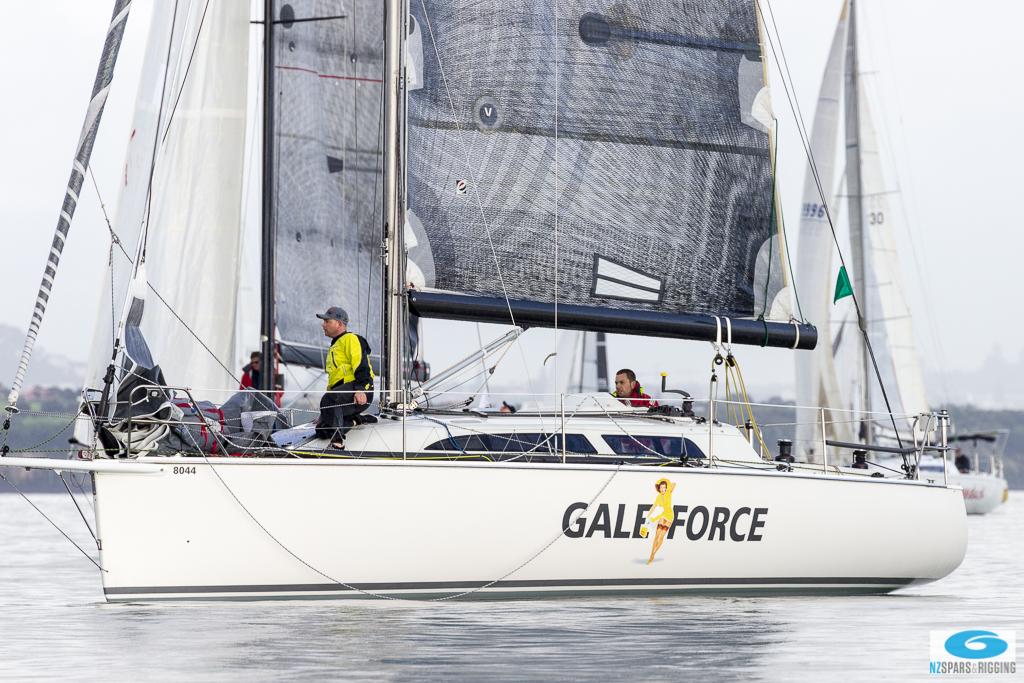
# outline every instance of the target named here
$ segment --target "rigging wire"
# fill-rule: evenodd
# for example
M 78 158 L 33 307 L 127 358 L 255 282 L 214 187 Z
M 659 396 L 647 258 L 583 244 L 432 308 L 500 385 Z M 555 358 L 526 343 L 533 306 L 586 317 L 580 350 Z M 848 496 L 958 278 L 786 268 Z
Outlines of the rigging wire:
M 762 21 L 766 28 L 765 34 L 772 54 L 780 68 L 780 73 L 785 73 L 781 79 L 786 96 L 795 117 L 797 130 L 823 207 L 842 267 L 846 269 L 846 264 L 822 184 L 811 148 L 800 105 L 790 87 L 793 82 L 772 9 L 770 0 L 755 0 L 757 8 L 762 17 Z M 859 325 L 879 385 L 899 446 L 903 447 L 902 437 L 897 426 L 889 397 L 883 381 L 871 341 L 863 325 Z M 860 321 L 864 320 L 862 310 L 855 291 L 851 291 L 851 296 Z M 761 9 L 762 2 L 767 8 L 771 23 L 770 31 Z M 771 39 L 774 32 L 775 40 Z
M 160 100 L 158 105 L 156 122 L 146 195 L 146 206 L 143 221 L 142 233 L 140 237 L 139 255 L 135 266 L 137 270 L 139 265 L 145 262 L 152 203 L 152 192 L 158 153 L 161 137 L 160 132 L 165 100 L 167 93 L 167 83 L 170 70 L 170 59 L 175 40 L 175 30 L 177 25 L 179 1 L 175 0 L 172 12 L 172 17 L 164 66 Z M 182 80 L 183 86 L 188 74 L 187 69 Z M 168 129 L 171 121 L 167 121 Z M 199 36 L 197 31 L 197 42 Z
M 98 551 L 100 545 L 98 537 L 93 530 L 79 504 L 77 499 L 71 490 L 64 476 L 64 472 L 58 471 L 56 473 L 63 484 L 68 494 L 75 506 L 82 520 L 97 546 Z
M 185 72 L 177 95 L 169 113 L 167 124 L 160 142 L 160 146 L 163 146 L 169 134 L 171 126 L 179 103 L 187 82 L 187 77 L 190 72 L 192 64 L 202 32 L 210 2 L 210 0 L 206 0 L 203 11 L 196 32 L 196 37 L 193 43 L 189 57 L 185 68 Z
M 421 6 L 430 37 L 434 54 L 458 135 L 464 154 L 463 164 L 474 179 L 479 179 L 479 174 L 475 173 L 469 157 L 469 150 L 464 141 L 464 133 L 451 92 L 448 79 L 441 60 L 425 0 L 420 0 Z M 485 211 L 478 191 L 471 192 L 477 205 L 495 266 L 497 276 L 510 317 L 511 325 L 518 326 L 513 312 L 504 277 L 493 239 L 491 225 Z M 535 393 L 533 381 L 522 345 L 517 343 L 523 363 L 527 381 L 532 393 Z
M 164 84 L 162 89 L 157 123 L 147 187 L 147 202 L 142 233 L 140 238 L 138 263 L 134 262 L 126 251 L 125 254 L 137 269 L 139 264 L 145 262 L 153 194 L 153 185 L 159 148 L 166 137 L 174 118 L 180 98 L 191 71 L 193 60 L 205 21 L 209 0 L 205 4 L 182 79 L 182 83 L 173 107 L 168 116 L 163 136 L 160 135 L 161 121 L 167 89 L 167 81 L 170 70 L 170 56 L 174 43 L 174 37 L 178 11 L 178 0 L 175 0 L 169 40 L 163 75 Z M 151 283 L 147 280 L 147 286 L 157 297 L 167 309 L 183 326 L 212 358 L 217 362 L 234 381 L 239 382 L 238 378 L 182 318 Z M 118 238 L 117 244 L 125 251 Z M 116 236 L 111 227 L 112 236 Z M 96 186 L 97 196 L 99 191 Z
M 542 554 L 563 536 L 570 526 L 563 528 L 548 542 L 522 562 L 499 577 L 469 590 L 429 599 L 420 600 L 413 598 L 394 596 L 363 589 L 335 578 L 312 564 L 299 555 L 270 531 L 240 499 L 206 455 L 200 450 L 201 456 L 220 483 L 237 504 L 265 535 L 289 555 L 308 569 L 332 583 L 359 594 L 379 599 L 407 602 L 444 602 L 474 594 L 495 585 L 525 567 Z M 586 511 L 605 490 L 623 467 L 624 462 L 620 461 L 599 489 L 590 499 L 583 511 Z
M 111 240 L 108 257 L 108 265 L 111 282 L 110 286 L 111 304 L 111 341 L 112 347 L 116 342 L 116 320 L 115 287 L 114 248 L 115 245 L 120 245 L 120 240 L 113 228 L 98 186 L 91 164 L 87 168 L 87 170 L 100 205 L 104 220 L 109 232 Z
M 904 228 L 911 245 L 911 254 L 925 308 L 927 324 L 938 355 L 940 371 L 938 372 L 944 403 L 949 404 L 951 394 L 947 382 L 947 356 L 943 342 L 944 335 L 940 334 L 936 322 L 932 298 L 928 296 L 928 288 L 926 284 L 930 279 L 928 275 L 930 268 L 927 260 L 928 250 L 919 250 L 911 224 L 910 215 L 920 213 L 907 205 L 915 200 L 913 189 L 915 185 L 905 126 L 899 94 L 899 88 L 894 88 L 886 95 L 894 100 L 899 125 L 897 129 L 905 153 L 901 156 L 905 161 L 903 173 L 907 178 L 907 184 L 911 191 L 904 193 L 902 187 L 898 187 L 899 194 L 908 200 L 898 202 L 904 221 Z M 888 63 L 894 63 L 889 31 L 890 22 L 884 18 L 882 23 L 885 28 L 880 32 L 885 38 L 883 43 L 888 57 Z M 884 147 L 889 154 L 891 166 L 898 170 L 895 153 L 891 144 Z M 879 6 L 882 14 L 886 13 L 886 4 L 882 2 Z M 888 131 L 884 119 L 880 119 L 881 125 Z M 894 139 L 896 135 L 890 135 L 886 132 L 886 139 Z
M 0 479 L 6 483 L 16 492 L 63 536 L 69 542 L 93 564 L 98 569 L 102 572 L 107 573 L 107 570 L 102 567 L 97 561 L 76 542 L 51 518 L 42 510 L 11 480 L 0 471 Z
M 185 329 L 200 345 L 225 371 L 235 381 L 240 383 L 240 379 L 234 375 L 233 371 L 226 366 L 200 336 L 195 331 L 177 312 L 174 308 L 161 294 L 152 283 L 147 280 L 147 288 L 153 292 L 164 306 Z M 134 261 L 125 249 L 121 240 L 108 220 L 108 228 L 110 232 L 112 243 L 111 248 L 116 244 L 129 264 L 134 265 Z M 101 204 L 103 202 L 98 185 L 94 184 L 95 192 Z M 112 316 L 113 314 L 113 270 L 111 271 L 112 285 L 111 297 L 112 301 Z

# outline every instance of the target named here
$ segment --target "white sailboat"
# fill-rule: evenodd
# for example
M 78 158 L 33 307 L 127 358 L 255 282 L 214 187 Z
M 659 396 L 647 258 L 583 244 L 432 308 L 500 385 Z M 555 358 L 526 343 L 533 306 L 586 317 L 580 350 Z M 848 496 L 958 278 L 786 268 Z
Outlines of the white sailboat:
M 556 408 L 510 415 L 433 409 L 432 386 L 410 381 L 408 315 L 712 341 L 723 356 L 740 344 L 813 348 L 816 330 L 790 316 L 773 184 L 771 115 L 754 1 L 662 2 L 604 13 L 598 6 L 506 3 L 388 0 L 385 17 L 372 2 L 266 2 L 264 51 L 262 276 L 264 356 L 296 365 L 319 363 L 314 313 L 340 301 L 381 353 L 378 420 L 349 431 L 344 452 L 311 437 L 308 424 L 271 433 L 257 425 L 281 419 L 257 392 L 244 392 L 218 408 L 199 400 L 231 386 L 239 258 L 241 184 L 222 162 L 244 178 L 244 73 L 249 16 L 242 4 L 211 0 L 210 7 L 157 7 L 146 71 L 164 84 L 138 106 L 152 146 L 133 145 L 117 224 L 132 261 L 109 285 L 124 288 L 124 310 L 84 405 L 93 434 L 74 460 L 0 458 L 0 465 L 89 472 L 95 491 L 96 530 L 104 595 L 110 600 L 386 597 L 416 599 L 607 593 L 875 593 L 942 578 L 965 556 L 966 530 L 961 490 L 934 478 L 887 479 L 832 465 L 800 465 L 759 457 L 743 431 L 718 420 L 713 395 L 704 417 L 624 406 L 606 394 L 562 395 Z M 217 364 L 194 375 L 188 353 L 205 354 Z M 132 171 L 133 148 L 145 154 L 141 176 Z M 206 276 L 225 279 L 223 290 L 200 286 Z M 186 318 L 172 314 L 184 300 L 197 308 Z M 193 261 L 217 254 L 216 266 Z
M 819 459 L 822 429 L 838 442 L 855 442 L 854 431 L 865 443 L 882 436 L 895 444 L 898 430 L 908 434 L 930 414 L 912 323 L 912 315 L 901 283 L 899 253 L 893 233 L 905 214 L 899 210 L 900 190 L 885 173 L 878 134 L 873 123 L 878 103 L 864 83 L 874 75 L 860 72 L 855 2 L 844 2 L 821 85 L 811 143 L 817 171 L 808 174 L 801 220 L 797 283 L 809 316 L 820 322 L 829 343 L 820 343 L 807 360 L 796 364 L 797 405 L 825 405 L 837 409 L 823 425 L 814 410 L 800 410 L 796 441 L 798 455 L 811 462 Z M 871 340 L 891 386 L 895 411 L 902 417 L 888 429 L 874 408 L 880 404 L 870 350 L 855 329 L 858 311 L 831 300 L 837 269 L 833 265 L 834 240 L 831 225 L 844 199 L 853 259 L 852 281 L 858 297 L 864 336 Z M 928 472 L 945 471 L 949 481 L 962 486 L 968 513 L 984 513 L 996 508 L 1008 487 L 995 466 L 984 472 L 957 469 L 951 459 L 926 453 L 917 466 Z M 827 208 L 820 199 L 819 186 L 829 193 L 835 186 L 836 137 L 841 110 L 845 110 L 845 180 Z M 877 458 L 883 472 L 899 472 L 901 463 L 884 454 Z M 827 324 L 837 310 L 834 322 L 840 326 Z

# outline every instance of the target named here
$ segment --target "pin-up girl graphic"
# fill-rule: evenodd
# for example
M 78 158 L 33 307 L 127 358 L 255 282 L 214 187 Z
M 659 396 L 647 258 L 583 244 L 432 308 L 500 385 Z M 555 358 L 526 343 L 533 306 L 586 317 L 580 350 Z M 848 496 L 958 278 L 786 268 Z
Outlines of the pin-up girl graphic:
M 651 564 L 656 554 L 662 545 L 674 519 L 674 512 L 672 495 L 677 485 L 662 477 L 655 485 L 657 495 L 651 507 L 647 517 L 647 526 L 654 526 L 654 537 L 651 552 L 647 564 Z M 646 536 L 646 525 L 641 531 L 642 535 Z

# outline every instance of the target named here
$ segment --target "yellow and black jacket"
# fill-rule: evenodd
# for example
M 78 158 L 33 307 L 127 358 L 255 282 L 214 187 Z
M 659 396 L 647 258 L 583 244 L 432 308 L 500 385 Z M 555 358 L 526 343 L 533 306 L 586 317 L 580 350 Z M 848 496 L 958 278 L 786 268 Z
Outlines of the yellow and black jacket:
M 340 384 L 355 382 L 362 390 L 372 390 L 374 375 L 369 361 L 370 349 L 368 342 L 360 335 L 350 332 L 346 332 L 333 339 L 325 361 L 325 370 L 328 376 L 327 388 L 331 389 Z

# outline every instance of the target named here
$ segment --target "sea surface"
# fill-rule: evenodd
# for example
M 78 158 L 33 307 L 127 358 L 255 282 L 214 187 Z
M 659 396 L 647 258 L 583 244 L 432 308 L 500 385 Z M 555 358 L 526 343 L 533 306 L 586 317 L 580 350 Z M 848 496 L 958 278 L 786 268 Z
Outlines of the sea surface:
M 736 598 L 693 597 L 572 599 L 428 604 L 381 602 L 288 601 L 170 604 L 105 604 L 96 568 L 18 495 L 0 495 L 0 680 L 175 680 L 232 681 L 296 679 L 415 680 L 706 680 L 823 681 L 936 680 L 928 674 L 929 630 L 984 626 L 1015 630 L 1024 651 L 1024 492 L 1011 492 L 1011 500 L 991 515 L 969 517 L 969 549 L 961 568 L 942 581 L 878 597 Z M 34 494 L 29 497 L 88 551 L 91 539 L 67 494 Z M 1013 676 L 988 676 L 993 680 L 1011 680 Z

